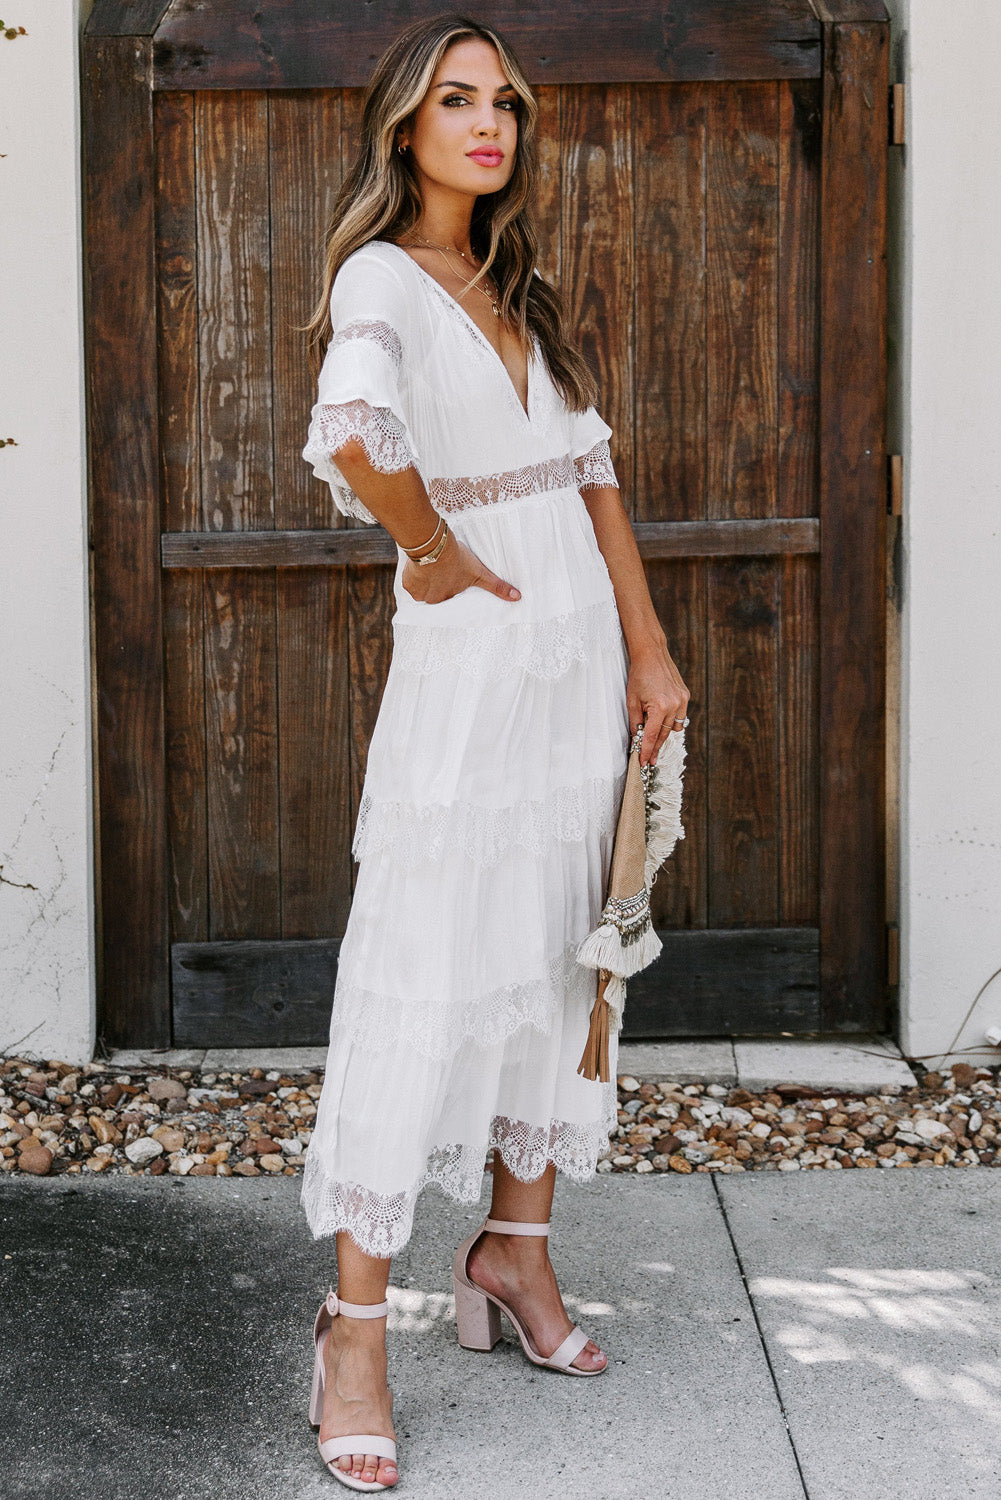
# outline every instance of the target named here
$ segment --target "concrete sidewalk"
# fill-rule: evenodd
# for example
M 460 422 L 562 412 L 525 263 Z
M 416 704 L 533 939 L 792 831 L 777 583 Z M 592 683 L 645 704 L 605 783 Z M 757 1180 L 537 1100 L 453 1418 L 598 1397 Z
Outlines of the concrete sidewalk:
M 606 1375 L 585 1382 L 532 1368 L 509 1337 L 488 1356 L 456 1345 L 448 1271 L 452 1249 L 486 1211 L 488 1180 L 480 1208 L 457 1206 L 431 1188 L 421 1201 L 414 1237 L 391 1274 L 390 1380 L 395 1392 L 402 1498 L 479 1500 L 636 1500 L 800 1500 L 934 1500 L 945 1494 L 995 1500 L 1001 1488 L 1001 1277 L 998 1270 L 1001 1173 L 940 1168 L 903 1171 L 602 1176 L 583 1187 L 558 1184 L 551 1248 L 569 1311 L 599 1337 L 611 1360 Z M 298 1204 L 299 1178 L 60 1177 L 0 1181 L 5 1394 L 0 1463 L 6 1500 L 129 1500 L 146 1492 L 172 1500 L 311 1500 L 346 1493 L 323 1468 L 307 1418 L 312 1316 L 334 1272 L 333 1242 L 311 1240 Z

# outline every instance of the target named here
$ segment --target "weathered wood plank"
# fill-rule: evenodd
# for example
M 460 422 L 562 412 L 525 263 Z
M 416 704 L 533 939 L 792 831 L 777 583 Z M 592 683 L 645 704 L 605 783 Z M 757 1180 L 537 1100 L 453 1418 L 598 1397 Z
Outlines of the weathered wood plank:
M 712 926 L 774 924 L 778 919 L 778 767 L 777 763 L 778 611 L 776 564 L 770 559 L 715 560 L 708 565 L 708 617 L 710 624 L 707 683 L 709 776 L 709 886 L 708 919 Z
M 780 125 L 779 179 L 778 344 L 778 511 L 783 516 L 816 516 L 819 512 L 819 222 L 821 135 L 820 87 L 815 81 L 797 81 L 778 85 Z M 816 559 L 786 557 L 779 570 L 779 822 L 780 826 L 779 915 L 782 922 L 813 923 L 819 922 L 819 838 L 818 611 Z
M 275 526 L 334 527 L 345 520 L 335 506 L 328 486 L 316 479 L 301 456 L 316 390 L 308 367 L 305 334 L 297 331 L 308 319 L 322 287 L 324 262 L 323 234 L 340 180 L 341 97 L 336 91 L 275 92 L 268 97 L 268 165 L 271 233 L 270 260 L 272 330 L 272 401 L 275 451 Z
M 203 575 L 204 590 L 209 878 L 209 935 L 212 940 L 280 936 L 280 899 L 278 823 L 278 783 L 274 573 L 221 572 Z
M 634 417 L 633 360 L 634 212 L 631 150 L 631 102 L 628 90 L 587 86 L 561 89 L 560 129 L 564 176 L 562 224 L 562 284 L 581 352 L 600 382 L 600 413 L 613 430 L 612 453 L 627 512 L 631 510 L 634 493 Z
M 200 361 L 202 504 L 205 531 L 268 529 L 274 527 L 271 404 L 271 348 L 267 126 L 267 97 L 243 93 L 196 94 L 198 280 Z
M 779 179 L 777 351 L 778 365 L 778 513 L 784 516 L 818 515 L 819 393 L 819 219 L 821 144 L 821 102 L 819 85 L 811 81 L 779 85 L 778 97 L 780 121 Z
M 100 1032 L 107 1045 L 169 1046 L 168 943 L 162 632 L 158 535 L 160 529 L 156 329 L 155 164 L 149 44 L 129 39 L 86 37 L 83 50 L 84 157 L 86 224 L 85 309 L 88 352 L 87 401 L 93 567 L 94 645 L 97 689 L 96 730 Z
M 538 108 L 536 139 L 539 162 L 539 178 L 537 196 L 537 222 L 540 239 L 539 270 L 549 283 L 560 286 L 562 272 L 562 217 L 561 208 L 564 189 L 560 123 L 561 89 L 553 84 L 536 89 Z
M 281 569 L 277 573 L 278 722 L 280 726 L 279 783 L 281 887 L 281 933 L 286 938 L 317 938 L 343 934 L 349 911 L 352 886 L 350 847 L 353 828 L 348 816 L 351 800 L 348 657 L 347 580 L 344 572 L 320 574 Z
M 815 557 L 785 557 L 778 564 L 779 609 L 778 674 L 778 786 L 780 841 L 779 891 L 779 921 L 817 924 L 820 886 L 818 796 L 820 769 L 819 724 L 819 611 L 818 598 L 819 560 Z
M 820 560 L 820 687 L 821 971 L 824 1024 L 845 1027 L 864 1023 L 880 1028 L 885 1005 L 885 644 L 886 304 L 885 239 L 889 28 L 879 25 L 829 25 L 824 34 L 824 150 L 822 163 L 820 329 L 822 357 L 820 391 L 820 510 L 823 544 Z
M 697 85 L 633 87 L 634 138 L 633 151 L 637 226 L 635 288 L 636 328 L 636 445 L 635 516 L 641 521 L 690 521 L 706 515 L 706 360 L 705 171 L 707 88 Z
M 710 516 L 747 517 L 777 514 L 776 434 L 776 396 L 778 111 L 776 85 L 754 82 L 710 90 L 707 191 L 708 327 L 707 376 L 708 499 Z
M 164 568 L 297 567 L 329 567 L 396 562 L 396 544 L 382 526 L 338 530 L 212 533 L 208 532 L 164 533 L 160 540 Z M 706 522 L 639 522 L 632 526 L 641 556 L 648 559 L 678 557 L 795 554 L 816 553 L 820 547 L 820 524 L 816 517 Z
M 163 526 L 170 531 L 198 530 L 201 516 L 199 374 L 197 265 L 198 259 L 195 205 L 195 156 L 194 95 L 177 93 L 157 95 L 154 102 L 157 160 L 157 247 L 159 410 Z
M 514 47 L 532 84 L 653 82 L 818 76 L 820 69 L 820 26 L 807 0 L 674 0 L 669 8 L 644 0 L 627 8 L 568 9 L 554 3 L 493 8 L 489 19 Z M 332 6 L 325 0 L 223 0 L 205 6 L 175 0 L 155 35 L 156 88 L 169 89 L 364 87 L 376 60 L 407 20 L 423 12 L 409 5 L 389 11 L 373 7 Z
M 309 941 L 268 940 L 174 944 L 171 955 L 175 1012 L 174 1045 L 179 1047 L 290 1046 L 321 1046 L 327 1043 L 340 940 L 326 939 Z
M 764 1036 L 787 1032 L 800 1034 L 820 1031 L 818 931 L 808 926 L 748 929 L 716 928 L 702 931 L 658 930 L 664 948 L 652 965 L 629 980 L 622 1035 L 629 1039 L 695 1036 Z
M 167 826 L 169 853 L 170 932 L 172 941 L 204 941 L 208 936 L 208 820 L 206 796 L 207 761 L 204 678 L 202 577 L 196 570 L 167 571 L 163 580 L 165 692 L 165 746 L 167 773 Z

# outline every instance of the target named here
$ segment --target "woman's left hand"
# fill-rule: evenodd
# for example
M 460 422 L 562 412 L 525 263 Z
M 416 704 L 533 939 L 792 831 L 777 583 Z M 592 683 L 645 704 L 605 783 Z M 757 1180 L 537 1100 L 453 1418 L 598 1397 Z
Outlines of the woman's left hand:
M 690 694 L 665 645 L 655 641 L 636 652 L 630 651 L 630 663 L 627 684 L 627 701 L 630 735 L 634 734 L 641 723 L 645 725 L 640 750 L 640 761 L 643 766 L 655 761 L 660 748 L 671 732 L 681 732 L 683 727 L 681 721 L 686 717 Z

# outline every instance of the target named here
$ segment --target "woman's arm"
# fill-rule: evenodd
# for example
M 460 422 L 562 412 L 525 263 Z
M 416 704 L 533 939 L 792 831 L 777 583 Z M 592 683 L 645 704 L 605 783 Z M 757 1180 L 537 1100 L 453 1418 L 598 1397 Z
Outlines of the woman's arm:
M 685 718 L 690 694 L 668 650 L 666 637 L 655 612 L 635 538 L 617 486 L 588 486 L 580 490 L 594 529 L 596 539 L 609 572 L 630 659 L 627 698 L 631 732 L 646 718 L 640 758 L 643 765 L 653 761 L 669 733 L 682 727 L 672 721 Z

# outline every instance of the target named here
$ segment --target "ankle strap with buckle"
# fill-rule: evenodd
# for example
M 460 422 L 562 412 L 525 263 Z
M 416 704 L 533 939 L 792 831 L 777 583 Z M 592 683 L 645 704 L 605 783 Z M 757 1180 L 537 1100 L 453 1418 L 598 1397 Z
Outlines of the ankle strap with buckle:
M 338 1296 L 337 1292 L 332 1289 L 328 1292 L 326 1299 L 326 1306 L 329 1313 L 333 1316 L 340 1314 L 356 1318 L 375 1318 L 387 1315 L 389 1308 L 388 1299 L 376 1304 L 356 1304 L 345 1301 Z
M 485 1220 L 484 1228 L 494 1232 L 518 1235 L 539 1235 L 548 1236 L 550 1227 L 548 1223 L 541 1224 L 518 1221 L 507 1221 L 497 1220 L 489 1217 Z

